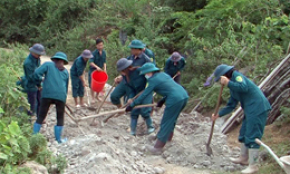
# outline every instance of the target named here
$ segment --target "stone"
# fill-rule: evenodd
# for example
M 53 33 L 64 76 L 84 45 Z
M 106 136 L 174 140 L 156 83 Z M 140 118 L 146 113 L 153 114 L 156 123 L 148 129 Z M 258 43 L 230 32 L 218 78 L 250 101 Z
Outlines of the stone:
M 212 164 L 211 161 L 205 161 L 201 164 L 205 166 L 210 166 Z
M 165 172 L 164 168 L 160 167 L 154 167 L 154 170 L 155 174 L 163 174 Z
M 26 167 L 30 169 L 31 173 L 32 174 L 48 174 L 47 168 L 44 166 L 33 161 L 28 161 L 30 162 L 27 162 L 20 166 L 22 167 Z

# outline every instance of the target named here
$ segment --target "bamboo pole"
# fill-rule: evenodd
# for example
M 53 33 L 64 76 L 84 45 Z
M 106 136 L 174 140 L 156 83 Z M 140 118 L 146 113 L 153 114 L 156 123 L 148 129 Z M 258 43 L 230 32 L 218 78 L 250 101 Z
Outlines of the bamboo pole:
M 110 114 L 123 113 L 125 113 L 125 108 L 121 109 L 119 109 L 112 111 L 105 112 L 94 115 L 90 115 L 90 116 L 83 117 L 77 120 L 78 121 L 86 120 L 87 119 L 94 118 Z M 135 109 L 149 107 L 153 107 L 157 105 L 154 104 L 150 104 L 146 105 L 140 105 L 133 108 Z

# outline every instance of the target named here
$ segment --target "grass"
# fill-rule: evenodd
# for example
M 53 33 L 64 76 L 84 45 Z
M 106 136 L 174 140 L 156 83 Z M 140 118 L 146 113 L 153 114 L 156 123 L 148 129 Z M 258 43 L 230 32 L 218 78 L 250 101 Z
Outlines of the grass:
M 274 124 L 266 126 L 264 136 L 262 140 L 265 144 L 269 146 L 278 157 L 285 156 L 290 149 L 290 137 L 289 139 L 290 127 L 289 125 L 290 121 L 290 117 L 285 117 L 285 119 L 277 121 Z M 265 161 L 261 162 L 260 163 L 260 170 L 257 174 L 285 174 L 285 173 L 282 169 L 269 153 L 267 152 L 267 155 Z M 239 126 L 228 135 L 228 142 L 231 147 L 239 145 L 237 139 L 239 132 L 239 128 L 241 127 Z M 214 174 L 240 174 L 240 171 L 236 171 L 234 172 L 214 172 Z M 266 151 L 263 147 L 261 147 L 260 151 Z

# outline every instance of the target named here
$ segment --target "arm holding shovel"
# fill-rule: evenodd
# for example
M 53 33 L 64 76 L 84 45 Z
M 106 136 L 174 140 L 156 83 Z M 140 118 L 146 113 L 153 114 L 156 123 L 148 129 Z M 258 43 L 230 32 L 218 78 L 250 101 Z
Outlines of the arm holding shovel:
M 219 113 L 215 114 L 212 115 L 212 120 L 214 121 L 218 118 L 228 114 L 233 111 L 236 107 L 238 103 L 239 102 L 232 97 L 230 97 L 229 102 L 228 100 L 227 106 L 220 110 Z M 227 86 L 228 82 L 229 84 L 229 79 L 227 77 L 223 76 L 221 76 L 221 83 L 223 86 Z

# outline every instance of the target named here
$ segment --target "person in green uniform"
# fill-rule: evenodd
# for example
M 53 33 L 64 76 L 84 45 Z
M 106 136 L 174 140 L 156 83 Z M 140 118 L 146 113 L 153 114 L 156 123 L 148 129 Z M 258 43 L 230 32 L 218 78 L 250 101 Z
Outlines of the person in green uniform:
M 153 51 L 146 47 L 146 44 L 144 44 L 143 52 L 151 59 L 151 63 L 152 62 L 156 65 L 155 55 Z
M 145 46 L 140 40 L 134 40 L 130 43 L 129 48 L 131 48 L 131 55 L 126 59 L 134 61 L 133 62 L 132 65 L 134 67 L 140 67 L 143 65 L 148 62 L 151 62 L 151 60 L 143 51 L 143 50 Z M 115 78 L 115 83 L 118 84 L 110 96 L 111 100 L 111 102 L 119 107 L 121 107 L 121 103 L 120 101 L 121 97 L 125 97 L 125 98 L 129 95 L 126 95 L 128 92 L 125 84 L 123 80 L 123 76 L 121 75 Z M 146 77 L 142 76 L 143 79 L 146 79 L 144 78 Z M 127 101 L 127 99 L 124 100 Z
M 140 69 L 140 74 L 145 75 L 147 82 L 147 86 L 142 94 L 126 108 L 126 112 L 130 111 L 137 105 L 142 104 L 143 100 L 147 98 L 154 90 L 158 94 L 160 94 L 163 98 L 158 102 L 157 107 L 162 107 L 165 102 L 166 108 L 165 106 L 164 114 L 161 121 L 160 129 L 157 135 L 157 140 L 154 146 L 147 146 L 147 148 L 151 153 L 156 155 L 160 155 L 167 141 L 171 141 L 173 137 L 175 125 L 180 114 L 186 105 L 188 100 L 188 95 L 185 89 L 180 85 L 174 82 L 174 80 L 167 74 L 163 72 L 159 72 L 159 68 L 158 68 L 152 63 L 145 63 Z
M 215 79 L 216 83 L 219 80 L 222 85 L 227 86 L 230 90 L 230 98 L 227 104 L 227 106 L 220 110 L 218 114 L 212 116 L 212 120 L 216 120 L 218 118 L 228 114 L 234 110 L 239 101 L 244 112 L 244 117 L 240 131 L 240 134 L 238 138 L 241 143 L 241 152 L 240 157 L 236 158 L 230 158 L 233 163 L 245 165 L 250 164 L 242 173 L 248 174 L 257 172 L 258 170 L 257 160 L 260 146 L 255 142 L 255 138 L 261 139 L 262 138 L 268 115 L 269 111 L 271 110 L 271 106 L 269 102 L 260 89 L 250 80 L 242 74 L 234 69 L 234 67 L 223 64 L 217 67 L 214 72 Z
M 146 80 L 144 77 L 144 75 L 140 75 L 140 73 L 138 69 L 138 67 L 132 67 L 133 61 L 125 58 L 122 58 L 118 60 L 117 65 L 117 69 L 123 76 L 124 85 L 126 92 L 127 90 L 128 104 L 132 103 L 132 98 L 142 91 L 145 88 L 146 84 Z M 152 120 L 150 116 L 151 110 L 153 108 L 143 108 L 141 109 L 134 109 L 131 113 L 131 135 L 136 135 L 136 131 L 137 123 L 139 115 L 141 115 L 144 119 L 146 123 L 147 127 L 147 134 L 151 134 L 155 129 Z M 150 104 L 152 101 L 152 97 L 153 99 L 152 93 L 146 97 L 142 102 L 142 104 Z
M 45 54 L 45 49 L 43 45 L 36 43 L 30 48 L 29 49 L 30 53 L 28 57 L 25 60 L 23 66 L 25 77 L 24 77 L 26 81 L 25 83 L 24 90 L 27 92 L 28 102 L 30 105 L 30 110 L 28 111 L 28 115 L 33 116 L 37 116 L 39 111 L 41 94 L 41 85 L 42 77 L 38 79 L 33 79 L 33 74 L 35 71 L 40 65 L 40 56 Z
M 72 93 L 75 103 L 76 107 L 85 106 L 86 106 L 83 99 L 84 95 L 84 88 L 87 86 L 85 80 L 84 75 L 84 71 L 86 67 L 87 63 L 87 62 L 90 58 L 94 57 L 91 52 L 92 51 L 85 49 L 82 53 L 74 62 L 73 65 L 70 70 L 71 79 L 72 89 Z M 80 100 L 80 106 L 78 103 L 78 96 Z
M 184 68 L 186 63 L 184 58 L 177 52 L 174 52 L 166 61 L 164 69 L 165 73 L 169 74 L 172 78 L 175 77 L 174 80 L 176 83 L 180 84 L 181 78 L 181 72 Z
M 96 38 L 96 47 L 97 49 L 92 52 L 94 53 L 92 53 L 94 57 L 91 59 L 89 61 L 90 69 L 89 67 L 88 77 L 89 87 L 91 88 L 91 76 L 92 72 L 96 70 L 99 71 L 105 71 L 106 73 L 106 52 L 104 49 L 104 43 L 102 39 L 98 38 L 97 40 Z M 99 94 L 91 90 L 92 102 L 93 103 L 95 103 L 95 98 L 97 98 L 98 100 L 102 100 L 99 98 Z
M 45 119 L 51 104 L 55 104 L 56 108 L 57 116 L 57 124 L 54 128 L 55 138 L 58 143 L 62 143 L 66 141 L 65 139 L 61 139 L 61 135 L 63 130 L 64 120 L 64 116 L 65 106 L 67 95 L 68 90 L 69 74 L 67 70 L 64 65 L 68 64 L 68 62 L 66 54 L 62 52 L 58 52 L 51 58 L 52 62 L 46 62 L 35 71 L 34 75 L 34 79 L 37 79 L 45 74 L 45 78 L 43 82 L 43 86 L 41 102 L 40 111 L 36 121 L 33 126 L 33 134 L 39 133 L 43 120 Z

